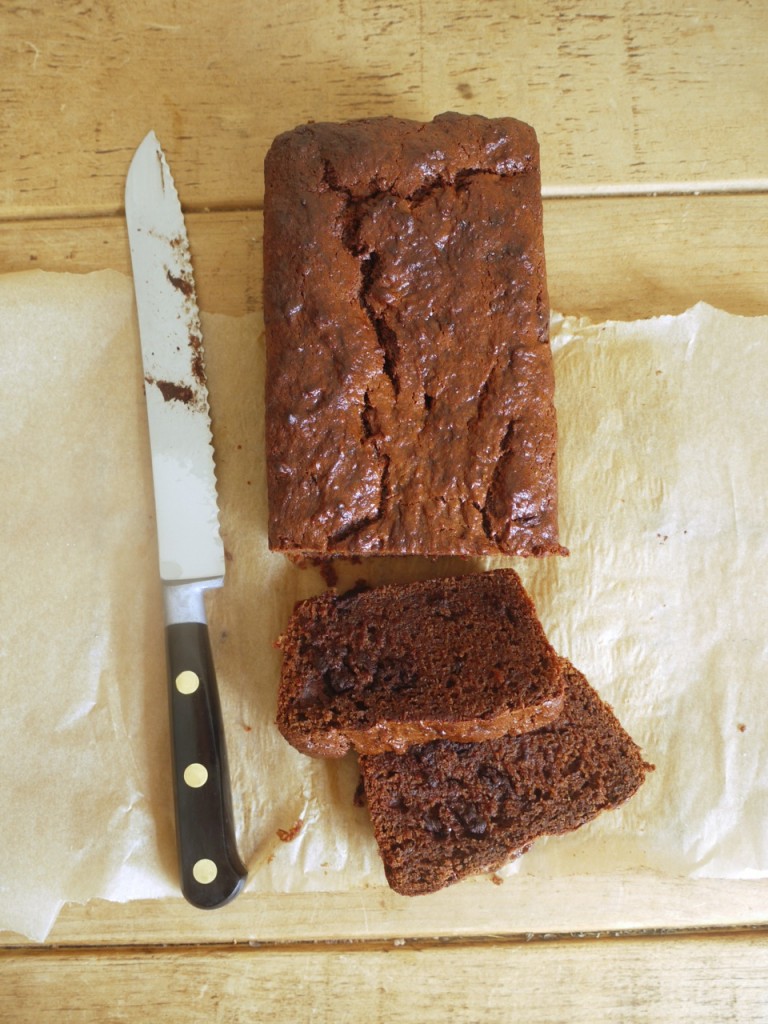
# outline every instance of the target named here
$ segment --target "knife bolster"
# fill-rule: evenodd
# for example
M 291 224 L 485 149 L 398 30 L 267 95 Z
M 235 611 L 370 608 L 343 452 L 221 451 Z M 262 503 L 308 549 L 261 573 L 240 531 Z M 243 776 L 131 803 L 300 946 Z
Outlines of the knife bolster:
M 173 583 L 164 583 L 163 589 L 165 616 L 165 622 L 167 626 L 188 622 L 207 623 L 204 595 L 206 590 L 217 588 L 223 586 L 223 578 L 216 578 Z

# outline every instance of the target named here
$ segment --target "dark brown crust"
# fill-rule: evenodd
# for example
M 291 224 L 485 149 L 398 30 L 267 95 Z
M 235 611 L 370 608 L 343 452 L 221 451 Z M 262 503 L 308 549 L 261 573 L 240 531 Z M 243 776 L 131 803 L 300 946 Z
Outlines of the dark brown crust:
M 427 124 L 391 118 L 303 126 L 276 138 L 265 162 L 264 301 L 267 344 L 266 425 L 270 547 L 283 552 L 317 557 L 383 554 L 540 555 L 565 552 L 558 544 L 556 494 L 556 431 L 542 224 L 538 145 L 533 129 L 515 119 L 443 114 Z
M 342 757 L 352 745 L 360 754 L 400 750 L 438 738 L 472 742 L 533 730 L 556 719 L 563 705 L 562 665 L 544 634 L 531 601 L 514 570 L 499 571 L 387 586 L 340 596 L 328 592 L 299 604 L 280 640 L 283 657 L 277 724 L 284 737 L 304 754 L 321 757 Z
M 473 874 L 496 870 L 538 838 L 573 831 L 604 810 L 615 808 L 635 793 L 651 768 L 611 711 L 576 669 L 565 661 L 566 689 L 564 711 L 555 723 L 534 733 L 476 744 L 457 744 L 440 741 L 413 748 L 404 755 L 385 754 L 360 758 L 365 797 L 390 887 L 404 895 L 416 895 L 435 891 Z

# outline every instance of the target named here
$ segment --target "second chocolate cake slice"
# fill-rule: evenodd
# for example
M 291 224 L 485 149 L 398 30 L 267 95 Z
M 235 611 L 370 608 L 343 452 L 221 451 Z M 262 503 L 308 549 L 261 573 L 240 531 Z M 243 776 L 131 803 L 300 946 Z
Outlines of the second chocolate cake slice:
M 440 741 L 418 746 L 401 755 L 387 754 L 359 758 L 365 795 L 388 882 L 395 891 L 409 896 L 433 892 L 473 874 L 496 870 L 530 846 L 537 838 L 571 832 L 605 811 L 617 807 L 635 793 L 652 767 L 645 762 L 639 749 L 581 673 L 565 661 L 565 704 L 561 715 L 554 723 L 530 734 L 468 745 Z
M 279 642 L 283 655 L 277 722 L 280 732 L 299 750 L 312 756 L 341 757 L 352 746 L 361 753 L 399 751 L 436 738 L 473 742 L 534 729 L 553 721 L 560 712 L 563 699 L 562 664 L 546 638 L 531 601 L 514 570 L 499 571 L 380 587 L 339 596 L 330 592 L 300 603 Z

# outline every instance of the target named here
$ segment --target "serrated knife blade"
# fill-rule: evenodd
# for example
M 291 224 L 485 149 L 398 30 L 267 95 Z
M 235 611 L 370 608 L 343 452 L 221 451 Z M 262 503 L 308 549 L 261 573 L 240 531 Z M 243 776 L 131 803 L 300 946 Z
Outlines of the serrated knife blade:
M 182 892 L 190 904 L 207 909 L 223 905 L 241 891 L 247 873 L 237 852 L 223 726 L 204 601 L 205 590 L 224 584 L 225 558 L 219 527 L 215 469 L 202 334 L 186 227 L 171 171 L 154 132 L 149 133 L 135 152 L 126 178 L 125 203 L 144 376 L 158 537 L 159 570 L 163 587 L 169 684 L 177 842 Z

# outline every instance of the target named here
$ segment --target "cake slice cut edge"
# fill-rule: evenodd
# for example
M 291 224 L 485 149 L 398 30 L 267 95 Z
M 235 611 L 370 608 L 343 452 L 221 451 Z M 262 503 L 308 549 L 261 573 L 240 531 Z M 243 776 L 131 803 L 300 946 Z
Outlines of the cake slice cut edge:
M 314 757 L 341 757 L 351 748 L 362 754 L 406 751 L 409 747 L 440 739 L 472 743 L 538 729 L 557 719 L 563 708 L 564 678 L 562 663 L 544 634 L 533 603 L 513 569 L 502 570 L 378 587 L 339 595 L 329 591 L 299 604 L 279 641 L 283 657 L 276 724 L 285 738 L 301 752 Z

